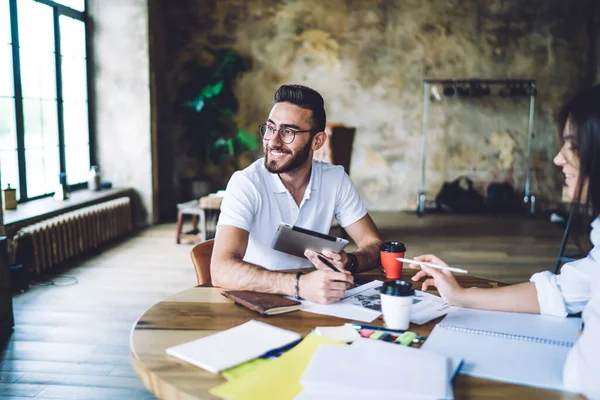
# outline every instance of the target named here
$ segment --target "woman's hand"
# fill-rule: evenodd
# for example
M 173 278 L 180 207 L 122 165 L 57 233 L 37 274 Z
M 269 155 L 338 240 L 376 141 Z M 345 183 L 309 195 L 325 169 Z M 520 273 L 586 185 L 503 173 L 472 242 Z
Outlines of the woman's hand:
M 415 274 L 412 278 L 413 281 L 417 281 L 424 277 L 429 277 L 423 282 L 421 291 L 425 291 L 432 286 L 436 287 L 442 298 L 451 305 L 458 305 L 460 296 L 465 291 L 459 284 L 451 272 L 447 270 L 442 270 L 416 264 L 410 264 L 409 267 L 415 269 L 419 268 L 422 270 Z M 421 255 L 414 260 L 448 266 L 444 261 L 434 255 Z

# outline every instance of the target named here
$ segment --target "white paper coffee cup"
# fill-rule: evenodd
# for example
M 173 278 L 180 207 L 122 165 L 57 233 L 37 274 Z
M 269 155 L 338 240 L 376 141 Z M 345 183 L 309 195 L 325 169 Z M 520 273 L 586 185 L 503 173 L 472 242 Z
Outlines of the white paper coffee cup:
M 407 330 L 409 327 L 414 294 L 414 290 L 410 283 L 400 280 L 386 281 L 382 287 L 381 292 L 381 302 L 383 317 L 387 328 L 397 330 Z

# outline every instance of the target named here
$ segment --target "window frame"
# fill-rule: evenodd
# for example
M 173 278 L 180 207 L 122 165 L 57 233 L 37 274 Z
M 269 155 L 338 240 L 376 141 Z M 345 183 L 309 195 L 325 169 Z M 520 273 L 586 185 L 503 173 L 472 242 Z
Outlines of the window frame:
M 56 107 L 58 127 L 59 167 L 60 172 L 66 172 L 66 163 L 64 125 L 62 65 L 62 61 L 59 17 L 63 15 L 83 22 L 85 31 L 86 63 L 87 80 L 86 78 L 88 126 L 88 137 L 90 166 L 96 164 L 94 123 L 92 110 L 94 102 L 92 90 L 93 84 L 93 73 L 92 50 L 89 38 L 91 37 L 87 0 L 85 2 L 85 11 L 79 11 L 51 0 L 33 0 L 53 8 L 56 84 Z M 27 167 L 25 157 L 25 130 L 22 87 L 20 49 L 18 22 L 18 0 L 9 0 L 9 12 L 10 16 L 13 75 L 17 153 L 19 184 L 19 204 L 32 200 L 52 196 L 53 192 L 37 196 L 29 197 L 27 191 Z M 87 181 L 70 185 L 68 190 L 79 190 L 87 187 Z M 58 184 L 59 177 L 55 177 Z

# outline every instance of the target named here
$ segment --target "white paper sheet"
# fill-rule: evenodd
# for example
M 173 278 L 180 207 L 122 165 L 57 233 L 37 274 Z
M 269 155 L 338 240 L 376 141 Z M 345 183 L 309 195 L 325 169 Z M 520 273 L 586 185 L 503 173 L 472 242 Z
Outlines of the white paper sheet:
M 366 397 L 376 395 L 380 398 L 445 399 L 452 398 L 450 367 L 450 360 L 443 356 L 421 350 L 384 342 L 366 339 L 357 339 L 353 345 L 346 347 L 323 345 L 318 348 L 300 380 L 301 385 L 310 391 L 331 393 L 340 392 L 360 394 Z
M 304 300 L 301 300 L 302 306 L 301 311 L 325 315 L 329 315 L 351 320 L 366 322 L 371 322 L 381 315 L 381 312 L 362 307 L 360 307 L 350 304 L 345 304 L 340 302 L 329 304 L 319 304 Z
M 446 314 L 452 309 L 441 297 L 417 290 L 413 301 L 410 322 L 421 325 Z M 350 304 L 376 311 L 381 313 L 380 289 L 383 284 L 383 281 L 374 280 L 374 281 L 346 291 L 345 297 L 339 302 L 343 304 Z
M 216 373 L 258 357 L 271 349 L 281 347 L 301 338 L 300 334 L 255 320 L 251 320 L 245 323 L 218 333 L 200 338 L 186 343 L 167 348 L 166 353 L 211 372 Z

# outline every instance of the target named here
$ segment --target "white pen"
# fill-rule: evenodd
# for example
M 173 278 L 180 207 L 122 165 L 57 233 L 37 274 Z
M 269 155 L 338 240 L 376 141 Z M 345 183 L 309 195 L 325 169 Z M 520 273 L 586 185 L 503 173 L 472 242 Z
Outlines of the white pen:
M 396 258 L 396 260 L 409 263 L 427 266 L 428 267 L 452 271 L 452 272 L 468 274 L 467 270 L 451 267 L 436 264 L 425 262 L 418 261 L 413 259 L 401 258 Z

